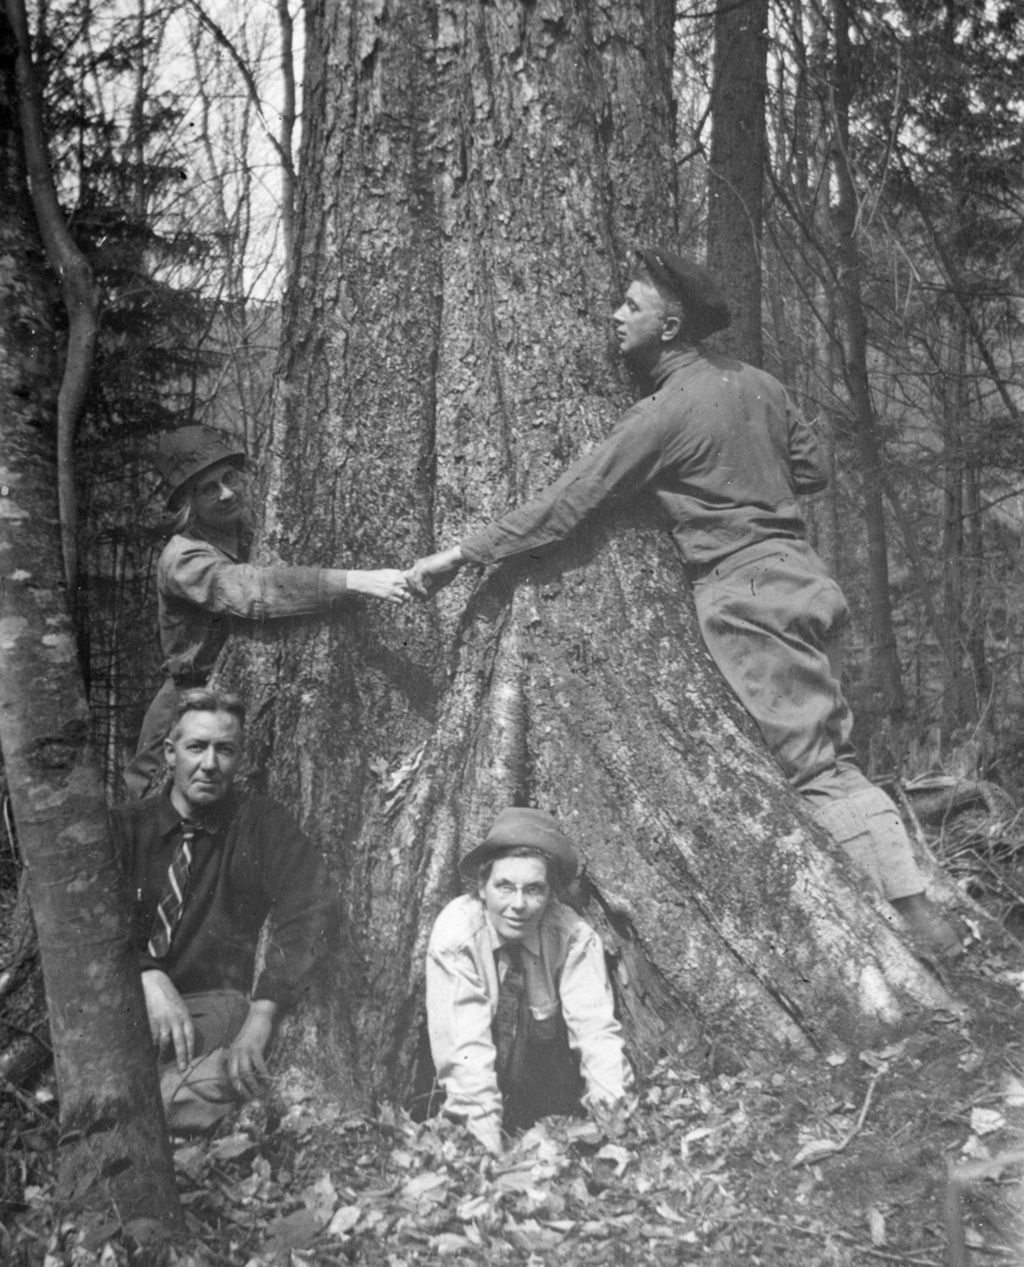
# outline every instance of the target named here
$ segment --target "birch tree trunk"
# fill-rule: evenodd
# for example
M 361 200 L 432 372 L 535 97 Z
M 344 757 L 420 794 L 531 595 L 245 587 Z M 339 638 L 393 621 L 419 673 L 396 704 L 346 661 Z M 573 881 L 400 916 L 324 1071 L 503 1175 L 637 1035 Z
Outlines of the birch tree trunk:
M 57 510 L 53 333 L 47 294 L 39 272 L 42 248 L 34 232 L 17 141 L 9 130 L 0 126 L 0 184 L 6 192 L 0 211 L 0 742 L 40 947 L 60 1101 L 59 1199 L 67 1215 L 98 1214 L 106 1222 L 112 1215 L 138 1239 L 183 1230 L 137 965 L 129 944 L 126 910 L 110 841 L 99 764 L 88 743 L 89 720 L 64 585 L 59 516 Z M 0 81 L 0 118 L 10 122 L 11 86 L 6 74 Z
M 251 700 L 250 778 L 291 804 L 332 854 L 347 927 L 328 982 L 326 1013 L 306 1054 L 361 1092 L 406 1093 L 421 1074 L 422 957 L 432 919 L 456 890 L 456 860 L 507 803 L 536 803 L 557 814 L 587 863 L 578 902 L 605 939 L 626 1027 L 641 1058 L 700 1033 L 738 1049 L 766 1053 L 859 1040 L 948 997 L 920 967 L 803 812 L 702 648 L 680 563 L 659 519 L 641 506 L 589 525 L 566 544 L 479 575 L 469 568 L 437 601 L 395 614 L 355 609 L 342 621 L 234 642 L 221 674 Z M 399 563 L 459 538 L 554 478 L 574 455 L 606 432 L 625 398 L 608 330 L 635 244 L 672 237 L 676 212 L 672 203 L 671 2 L 536 5 L 359 1 L 313 5 L 293 285 L 266 481 L 263 557 L 360 565 Z

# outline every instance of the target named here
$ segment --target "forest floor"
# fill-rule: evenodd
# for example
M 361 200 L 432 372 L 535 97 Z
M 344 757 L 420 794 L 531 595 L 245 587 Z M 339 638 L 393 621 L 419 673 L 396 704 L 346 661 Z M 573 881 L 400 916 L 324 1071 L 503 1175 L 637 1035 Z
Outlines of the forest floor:
M 722 1075 L 670 1054 L 645 1078 L 639 1107 L 612 1139 L 583 1120 L 549 1119 L 525 1134 L 501 1160 L 487 1157 L 465 1133 L 386 1109 L 370 1117 L 312 1094 L 295 1071 L 279 1073 L 268 1106 L 250 1106 L 212 1138 L 177 1144 L 174 1162 L 192 1241 L 159 1259 L 179 1267 L 313 1267 L 345 1263 L 401 1267 L 434 1263 L 559 1265 L 684 1264 L 831 1267 L 1024 1265 L 1024 960 L 977 947 L 949 982 L 970 1014 L 930 1014 L 886 1048 Z M 114 1267 L 132 1261 L 108 1228 L 55 1227 L 52 1162 L 56 1132 L 52 1096 L 44 1085 L 34 1095 L 10 1094 L 0 1101 L 0 1142 L 4 1147 L 0 1261 L 13 1267 Z

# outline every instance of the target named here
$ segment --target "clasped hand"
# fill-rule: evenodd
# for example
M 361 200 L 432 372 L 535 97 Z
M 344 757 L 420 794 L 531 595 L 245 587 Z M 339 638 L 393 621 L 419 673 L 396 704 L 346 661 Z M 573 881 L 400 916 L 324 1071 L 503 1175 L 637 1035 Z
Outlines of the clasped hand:
M 406 574 L 410 591 L 423 599 L 429 597 L 450 583 L 466 561 L 459 546 L 418 559 Z

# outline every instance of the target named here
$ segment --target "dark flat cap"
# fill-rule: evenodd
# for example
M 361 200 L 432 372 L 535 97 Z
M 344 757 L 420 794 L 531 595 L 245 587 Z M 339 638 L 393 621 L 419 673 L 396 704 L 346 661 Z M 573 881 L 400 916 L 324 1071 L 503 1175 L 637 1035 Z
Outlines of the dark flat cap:
M 688 317 L 688 335 L 698 340 L 728 326 L 731 320 L 730 309 L 715 280 L 705 268 L 673 251 L 660 247 L 639 249 L 637 253 L 652 281 L 680 302 Z
M 229 461 L 239 467 L 245 466 L 246 454 L 239 442 L 212 428 L 201 425 L 189 425 L 164 434 L 158 439 L 155 462 L 160 479 L 160 488 L 165 498 L 168 510 L 174 511 L 178 494 L 188 481 L 203 471 L 224 461 Z
M 466 853 L 460 862 L 460 871 L 465 878 L 474 879 L 482 864 L 515 848 L 526 847 L 536 849 L 548 858 L 560 883 L 569 884 L 578 871 L 578 856 L 572 843 L 559 827 L 552 815 L 543 810 L 525 807 L 510 807 L 500 812 L 488 832 L 483 842 Z

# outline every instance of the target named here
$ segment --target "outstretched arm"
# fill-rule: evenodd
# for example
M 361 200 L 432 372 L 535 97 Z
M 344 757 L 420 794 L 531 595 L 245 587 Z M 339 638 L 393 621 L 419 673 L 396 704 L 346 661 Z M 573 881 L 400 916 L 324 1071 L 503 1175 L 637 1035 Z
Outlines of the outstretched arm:
M 258 620 L 323 613 L 353 592 L 395 603 L 403 602 L 409 595 L 405 574 L 398 569 L 352 570 L 291 565 L 256 565 L 232 561 L 220 550 L 205 541 L 177 535 L 164 549 L 158 567 L 158 585 L 162 594 L 210 612 Z
M 396 604 L 406 601 L 411 596 L 407 575 L 398 569 L 387 568 L 375 570 L 347 570 L 347 588 L 349 593 L 356 593 Z

